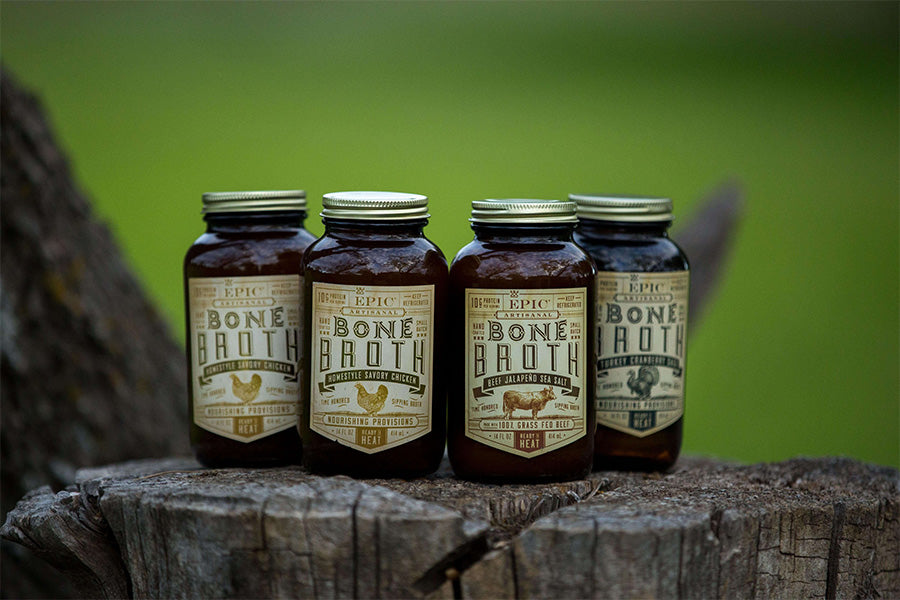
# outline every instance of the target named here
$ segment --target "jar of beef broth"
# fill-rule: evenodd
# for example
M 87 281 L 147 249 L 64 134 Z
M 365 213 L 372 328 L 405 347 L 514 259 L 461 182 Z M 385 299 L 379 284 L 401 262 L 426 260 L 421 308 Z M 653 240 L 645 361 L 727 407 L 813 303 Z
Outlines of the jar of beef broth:
M 444 312 L 448 273 L 446 260 L 438 247 L 424 236 L 423 229 L 428 220 L 427 197 L 415 194 L 359 191 L 326 194 L 323 199 L 324 235 L 308 249 L 303 262 L 304 294 L 309 335 L 305 341 L 306 366 L 301 390 L 303 411 L 299 426 L 304 446 L 303 465 L 314 473 L 340 473 L 361 477 L 411 477 L 429 474 L 438 468 L 445 449 L 445 396 L 444 363 L 437 354 L 445 348 Z
M 570 480 L 587 476 L 592 465 L 595 413 L 590 405 L 595 386 L 594 323 L 595 268 L 591 259 L 571 238 L 576 224 L 575 203 L 561 200 L 478 200 L 472 203 L 471 225 L 476 238 L 458 253 L 450 269 L 449 321 L 452 335 L 447 355 L 451 384 L 448 402 L 448 450 L 453 470 L 462 478 L 493 482 L 530 482 Z
M 596 404 L 598 424 L 595 443 L 595 468 L 639 470 L 664 470 L 676 462 L 682 441 L 689 276 L 689 263 L 683 251 L 668 237 L 667 230 L 672 221 L 672 204 L 670 199 L 572 194 L 568 197 L 577 203 L 579 223 L 575 233 L 575 241 L 589 252 L 597 266 L 597 350 L 598 356 Z
M 315 237 L 302 227 L 307 213 L 304 191 L 211 192 L 203 195 L 203 216 L 208 228 L 190 247 L 183 262 L 187 333 L 188 383 L 191 443 L 197 459 L 206 466 L 262 466 L 299 462 L 301 447 L 297 427 L 302 334 L 301 329 L 300 266 L 303 253 Z

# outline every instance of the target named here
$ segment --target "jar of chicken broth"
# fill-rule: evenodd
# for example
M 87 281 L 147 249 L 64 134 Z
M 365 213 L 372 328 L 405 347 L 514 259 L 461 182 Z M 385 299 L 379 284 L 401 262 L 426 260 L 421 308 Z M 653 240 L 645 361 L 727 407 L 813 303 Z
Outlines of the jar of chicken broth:
M 327 193 L 323 199 L 324 235 L 308 249 L 303 262 L 304 296 L 309 334 L 305 340 L 306 366 L 301 390 L 303 415 L 299 424 L 304 447 L 303 465 L 315 473 L 339 473 L 363 477 L 412 477 L 431 473 L 438 468 L 445 448 L 445 389 L 444 366 L 438 355 L 445 343 L 444 313 L 448 273 L 447 263 L 439 248 L 425 237 L 423 230 L 428 221 L 427 197 L 415 194 L 373 191 Z
M 211 192 L 203 195 L 203 216 L 208 228 L 189 248 L 184 261 L 190 438 L 197 460 L 208 466 L 259 466 L 299 462 L 301 449 L 297 426 L 302 333 L 301 328 L 300 266 L 303 252 L 316 238 L 303 227 L 307 211 L 304 191 Z

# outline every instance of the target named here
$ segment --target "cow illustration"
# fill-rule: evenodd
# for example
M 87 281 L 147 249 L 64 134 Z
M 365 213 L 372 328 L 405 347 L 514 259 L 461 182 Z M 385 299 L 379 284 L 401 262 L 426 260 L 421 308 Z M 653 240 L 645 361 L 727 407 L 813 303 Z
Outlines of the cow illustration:
M 517 409 L 530 410 L 532 413 L 532 418 L 536 419 L 539 412 L 544 409 L 548 402 L 555 399 L 555 395 L 552 386 L 537 392 L 523 392 L 512 390 L 504 392 L 503 397 L 503 411 L 506 419 L 511 419 L 514 411 Z

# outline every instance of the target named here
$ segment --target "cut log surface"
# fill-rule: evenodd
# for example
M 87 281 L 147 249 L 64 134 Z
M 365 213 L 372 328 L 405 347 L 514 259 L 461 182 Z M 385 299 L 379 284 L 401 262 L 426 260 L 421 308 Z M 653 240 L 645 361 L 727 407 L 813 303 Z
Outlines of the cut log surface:
M 824 458 L 747 466 L 700 459 L 684 459 L 668 474 L 595 472 L 589 480 L 547 485 L 483 485 L 455 480 L 445 465 L 435 476 L 414 480 L 365 480 L 310 475 L 297 466 L 266 470 L 202 469 L 191 459 L 145 460 L 79 471 L 74 485 L 57 494 L 45 487 L 28 494 L 9 515 L 2 536 L 26 545 L 66 573 L 86 597 L 219 598 L 225 597 L 490 598 L 628 597 L 693 598 L 900 598 L 900 494 L 897 471 L 846 459 Z

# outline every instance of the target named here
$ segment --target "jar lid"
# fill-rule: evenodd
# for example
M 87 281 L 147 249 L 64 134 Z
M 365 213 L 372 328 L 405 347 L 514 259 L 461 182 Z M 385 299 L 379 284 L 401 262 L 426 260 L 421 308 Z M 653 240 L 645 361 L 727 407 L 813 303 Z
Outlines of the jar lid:
M 204 214 L 213 213 L 270 211 L 305 211 L 307 207 L 305 190 L 281 190 L 279 191 L 255 191 L 221 192 L 203 193 L 202 198 Z
M 570 194 L 568 198 L 576 203 L 578 217 L 586 219 L 610 221 L 639 222 L 672 221 L 672 201 L 667 198 L 620 196 L 610 195 L 594 195 Z
M 470 223 L 573 223 L 577 222 L 575 203 L 570 201 L 527 199 L 487 199 L 472 201 L 472 213 Z
M 330 193 L 323 195 L 323 209 L 320 215 L 325 218 L 356 220 L 388 220 L 392 221 L 425 219 L 430 216 L 427 210 L 427 196 L 409 193 L 378 191 L 347 191 Z

